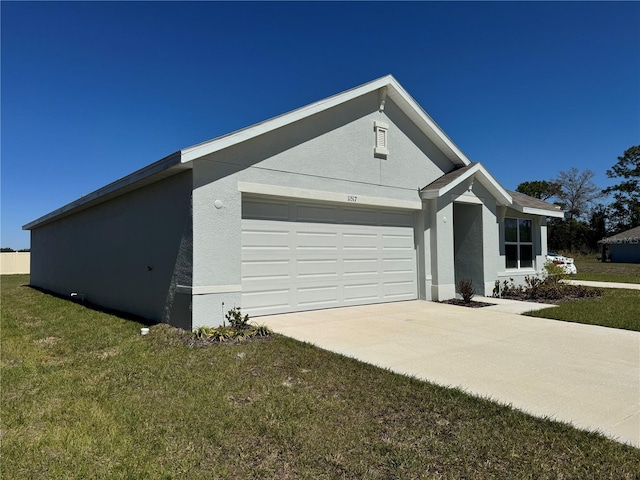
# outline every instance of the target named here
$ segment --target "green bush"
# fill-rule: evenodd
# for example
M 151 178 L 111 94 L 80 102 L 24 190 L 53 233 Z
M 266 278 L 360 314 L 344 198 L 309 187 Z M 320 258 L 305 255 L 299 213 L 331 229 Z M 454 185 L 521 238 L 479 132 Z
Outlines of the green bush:
M 245 314 L 243 318 L 240 307 L 234 307 L 233 309 L 229 310 L 225 316 L 225 318 L 229 323 L 232 328 L 240 330 L 250 328 L 249 321 L 249 315 Z
M 563 268 L 550 262 L 545 265 L 545 272 L 540 276 L 526 276 L 524 280 L 524 285 L 515 285 L 512 277 L 508 283 L 505 279 L 502 284 L 496 279 L 493 291 L 493 298 L 503 298 L 543 302 L 546 301 L 558 301 L 570 299 L 599 297 L 603 295 L 601 289 L 585 287 L 580 285 L 573 285 L 565 282 L 568 276 Z
M 242 315 L 240 307 L 236 307 L 228 311 L 225 318 L 230 324 L 216 327 L 202 326 L 194 330 L 193 334 L 194 338 L 199 340 L 213 343 L 236 342 L 241 342 L 256 337 L 267 337 L 272 333 L 268 326 L 249 324 L 249 314 Z

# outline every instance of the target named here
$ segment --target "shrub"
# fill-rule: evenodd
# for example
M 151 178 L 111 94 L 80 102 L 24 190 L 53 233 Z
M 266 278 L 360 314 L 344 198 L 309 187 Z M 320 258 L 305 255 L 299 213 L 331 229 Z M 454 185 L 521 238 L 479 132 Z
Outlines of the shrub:
M 567 279 L 569 276 L 565 271 L 563 267 L 557 265 L 551 261 L 547 261 L 544 266 L 544 279 L 549 283 L 553 283 L 557 284 Z
M 463 278 L 458 281 L 456 285 L 458 293 L 462 296 L 464 303 L 470 303 L 472 299 L 476 292 L 475 287 L 474 289 L 472 280 Z
M 250 327 L 248 323 L 249 319 L 249 315 L 245 314 L 243 318 L 240 307 L 235 307 L 228 311 L 225 317 L 231 327 L 235 329 L 246 329 Z
M 563 281 L 568 277 L 563 268 L 550 262 L 545 265 L 545 271 L 542 277 L 538 276 L 526 276 L 524 280 L 524 285 L 515 285 L 512 277 L 508 283 L 506 280 L 501 284 L 496 280 L 493 291 L 494 298 L 508 298 L 521 300 L 544 301 L 556 301 L 570 299 L 596 297 L 602 296 L 602 290 L 567 283 Z
M 242 315 L 239 306 L 228 311 L 225 317 L 229 324 L 216 327 L 202 326 L 194 330 L 193 337 L 204 342 L 218 343 L 231 342 L 242 342 L 254 337 L 268 337 L 272 332 L 266 325 L 253 325 L 249 323 L 249 315 Z

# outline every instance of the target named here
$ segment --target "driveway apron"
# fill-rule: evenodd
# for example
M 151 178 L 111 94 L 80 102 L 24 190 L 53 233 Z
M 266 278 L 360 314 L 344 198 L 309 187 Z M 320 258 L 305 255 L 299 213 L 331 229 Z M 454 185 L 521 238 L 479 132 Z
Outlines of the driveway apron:
M 598 431 L 614 439 L 640 447 L 640 333 L 609 328 L 522 316 L 514 313 L 533 308 L 535 304 L 520 305 L 504 301 L 494 307 L 470 308 L 424 301 L 411 301 L 258 317 L 258 323 L 264 323 L 278 333 L 400 373 L 448 386 L 458 387 L 469 393 L 492 399 L 535 415 L 572 423 L 579 428 Z

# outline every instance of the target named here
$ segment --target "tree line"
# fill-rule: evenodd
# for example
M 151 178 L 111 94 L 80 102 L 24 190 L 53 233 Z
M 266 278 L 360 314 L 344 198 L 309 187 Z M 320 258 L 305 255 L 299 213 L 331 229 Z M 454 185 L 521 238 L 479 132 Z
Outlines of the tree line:
M 574 167 L 565 171 L 560 171 L 556 178 L 549 180 L 539 180 L 523 182 L 516 188 L 518 192 L 559 205 L 565 212 L 565 219 L 552 218 L 548 223 L 548 248 L 551 252 L 560 250 L 587 253 L 598 250 L 598 240 L 640 226 L 640 145 L 630 147 L 606 173 L 609 178 L 617 179 L 618 183 L 604 189 L 599 188 L 593 181 L 595 174 L 590 168 L 580 171 Z M 609 203 L 602 203 L 605 198 L 609 199 Z

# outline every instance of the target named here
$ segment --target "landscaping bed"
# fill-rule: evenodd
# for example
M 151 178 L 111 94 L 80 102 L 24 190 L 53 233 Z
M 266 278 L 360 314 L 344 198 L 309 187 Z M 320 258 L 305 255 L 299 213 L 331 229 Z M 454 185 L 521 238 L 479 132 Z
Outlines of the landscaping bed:
M 461 306 L 472 308 L 479 308 L 493 306 L 496 304 L 484 302 L 472 300 L 468 301 L 468 302 L 462 299 L 447 299 L 438 303 L 443 303 L 452 305 Z

